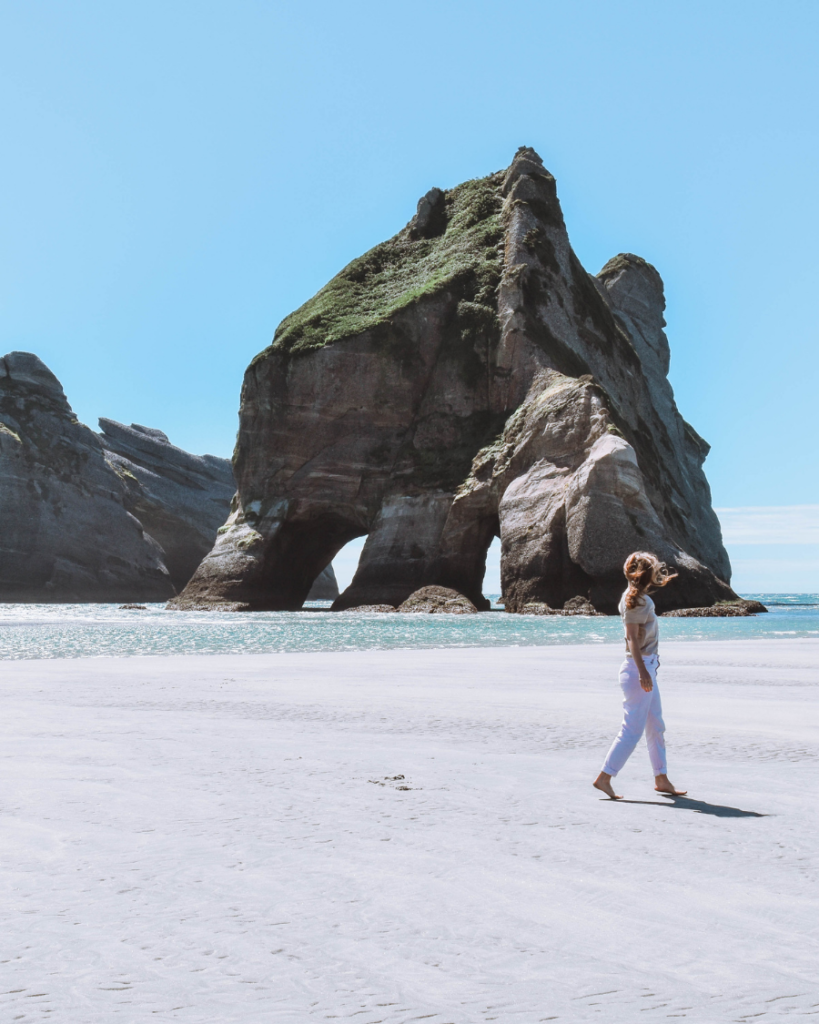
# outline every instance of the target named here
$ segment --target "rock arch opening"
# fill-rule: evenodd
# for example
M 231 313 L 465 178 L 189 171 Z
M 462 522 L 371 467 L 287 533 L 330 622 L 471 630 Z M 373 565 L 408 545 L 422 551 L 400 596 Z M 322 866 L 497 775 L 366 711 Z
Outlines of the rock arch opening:
M 456 499 L 452 506 L 441 542 L 441 552 L 437 583 L 455 590 L 469 598 L 479 611 L 489 610 L 490 604 L 483 592 L 487 555 L 494 538 L 500 535 L 498 512 L 484 508 L 480 509 L 470 508 L 468 503 L 461 503 Z
M 332 564 L 335 573 L 339 594 L 343 593 L 352 582 L 359 565 L 363 549 L 367 538 L 367 534 L 363 534 L 350 541 L 342 547 L 334 558 Z
M 500 535 L 495 535 L 492 540 L 486 553 L 484 577 L 482 587 L 483 595 L 490 599 L 499 597 L 502 593 L 500 575 L 501 547 Z
M 255 598 L 252 603 L 254 608 L 273 610 L 299 610 L 307 599 L 313 585 L 343 547 L 363 533 L 360 526 L 330 513 L 324 513 L 300 520 L 290 520 L 282 523 L 267 543 L 257 581 Z

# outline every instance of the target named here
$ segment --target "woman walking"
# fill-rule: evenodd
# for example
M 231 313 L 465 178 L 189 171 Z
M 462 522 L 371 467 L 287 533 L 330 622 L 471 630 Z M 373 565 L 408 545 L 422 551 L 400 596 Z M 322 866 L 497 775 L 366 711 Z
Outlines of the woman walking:
M 656 677 L 659 664 L 658 649 L 658 625 L 654 602 L 648 595 L 649 588 L 664 586 L 676 578 L 655 555 L 645 552 L 634 552 L 625 560 L 624 571 L 628 584 L 619 604 L 619 610 L 624 622 L 626 638 L 626 658 L 620 669 L 620 683 L 623 693 L 624 718 L 620 730 L 609 751 L 602 770 L 593 785 L 612 799 L 622 799 L 614 791 L 611 780 L 622 769 L 645 731 L 650 759 L 655 778 L 655 791 L 672 796 L 684 796 L 685 792 L 676 790 L 668 779 L 661 703 Z

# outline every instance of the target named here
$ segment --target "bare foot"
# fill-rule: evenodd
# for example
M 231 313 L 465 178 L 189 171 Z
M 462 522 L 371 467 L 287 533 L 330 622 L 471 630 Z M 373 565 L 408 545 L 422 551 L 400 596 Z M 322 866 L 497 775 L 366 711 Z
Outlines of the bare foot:
M 610 799 L 615 800 L 622 799 L 622 796 L 615 793 L 611 784 L 611 776 L 606 773 L 601 772 L 596 780 L 593 782 L 593 786 L 607 795 Z
M 655 777 L 655 791 L 665 795 L 676 796 L 683 796 L 687 794 L 687 791 L 681 791 L 676 789 L 669 780 L 667 775 L 659 775 Z

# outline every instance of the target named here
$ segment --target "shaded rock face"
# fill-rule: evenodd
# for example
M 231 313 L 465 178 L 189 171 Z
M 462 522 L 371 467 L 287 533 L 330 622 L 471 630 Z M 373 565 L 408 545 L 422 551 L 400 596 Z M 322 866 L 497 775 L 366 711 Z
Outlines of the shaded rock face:
M 329 600 L 334 601 L 339 595 L 338 585 L 332 565 L 328 565 L 320 574 L 313 583 L 308 594 L 308 600 Z
M 162 431 L 134 424 L 127 426 L 102 417 L 99 421 L 101 429 L 100 439 L 108 460 L 122 481 L 124 506 L 139 520 L 145 530 L 161 547 L 165 564 L 175 589 L 182 589 L 213 545 L 219 528 L 228 516 L 235 487 L 230 461 L 209 455 L 195 456 L 173 445 Z
M 419 200 L 416 214 L 408 226 L 408 234 L 411 239 L 432 238 L 442 234 L 446 228 L 447 218 L 445 193 L 440 188 L 433 188 Z
M 75 418 L 58 380 L 35 355 L 12 352 L 0 360 L 0 593 L 0 600 L 12 602 L 162 601 L 175 593 L 160 547 L 124 505 L 121 480 L 107 460 L 99 437 Z
M 508 612 L 537 602 L 557 609 L 576 596 L 611 614 L 624 587 L 622 562 L 632 550 L 651 549 L 677 569 L 680 578 L 656 596 L 658 608 L 706 606 L 732 598 L 729 565 L 702 466 L 709 447 L 679 415 L 666 375 L 669 361 L 662 282 L 656 270 L 638 256 L 620 254 L 595 277 L 586 272 L 571 249 L 553 179 L 533 149 L 520 149 L 508 171 L 425 196 L 408 228 L 352 263 L 279 326 L 272 345 L 253 360 L 244 378 L 235 462 L 238 496 L 232 517 L 176 604 L 183 607 L 240 603 L 249 608 L 299 608 L 313 580 L 347 541 L 367 534 L 357 574 L 333 607 L 400 603 L 423 586 L 438 585 L 458 591 L 480 609 L 489 607 L 481 592 L 486 551 L 494 535 L 500 535 L 503 594 Z

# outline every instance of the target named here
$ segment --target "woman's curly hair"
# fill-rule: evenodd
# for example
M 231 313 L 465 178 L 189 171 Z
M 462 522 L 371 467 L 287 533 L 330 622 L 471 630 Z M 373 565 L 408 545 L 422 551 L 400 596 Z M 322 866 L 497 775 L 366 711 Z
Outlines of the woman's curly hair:
M 679 575 L 671 572 L 666 565 L 651 553 L 637 551 L 628 556 L 624 565 L 624 573 L 628 582 L 628 587 L 625 599 L 625 605 L 627 609 L 634 609 L 645 593 L 652 587 L 663 587 Z

